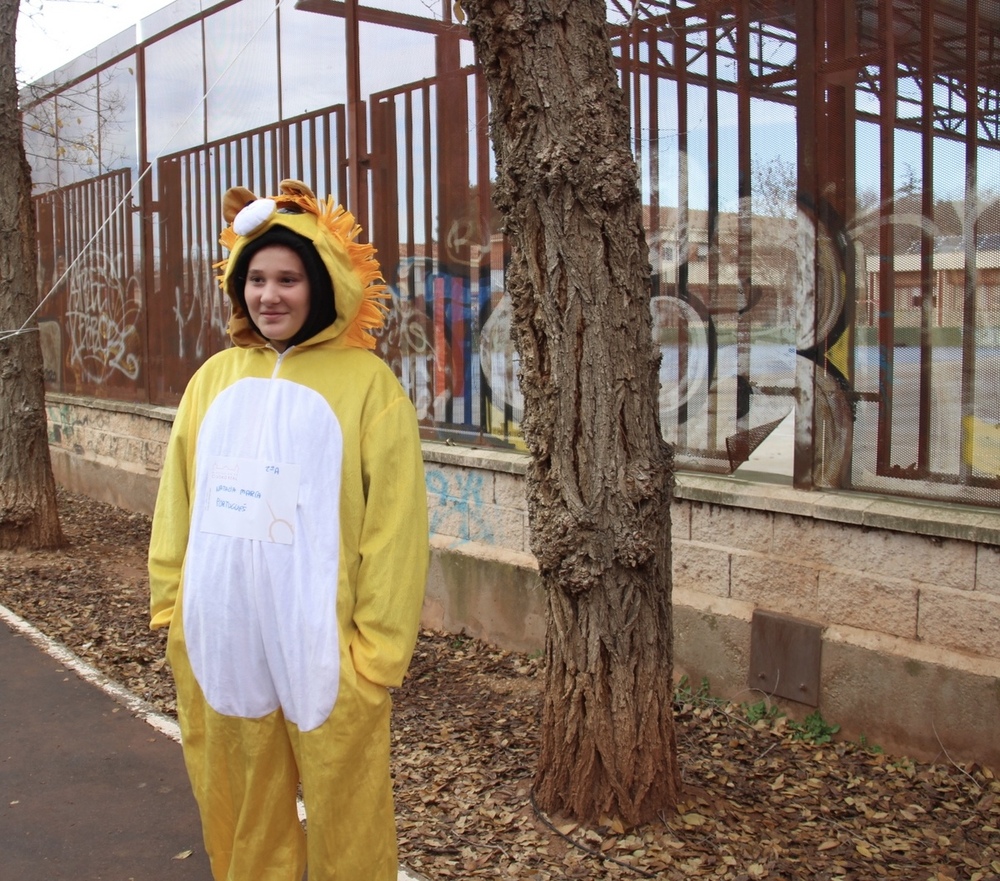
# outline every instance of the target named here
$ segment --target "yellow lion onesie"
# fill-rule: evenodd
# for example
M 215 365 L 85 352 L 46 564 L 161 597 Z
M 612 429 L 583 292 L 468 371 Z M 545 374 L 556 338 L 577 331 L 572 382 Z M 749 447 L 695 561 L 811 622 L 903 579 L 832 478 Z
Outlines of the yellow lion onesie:
M 234 346 L 214 355 L 195 373 L 179 405 L 163 467 L 149 548 L 152 628 L 169 627 L 167 656 L 174 672 L 184 752 L 215 881 L 300 881 L 308 865 L 309 881 L 396 881 L 397 855 L 389 760 L 390 687 L 400 685 L 416 640 L 428 560 L 426 492 L 415 410 L 394 375 L 371 350 L 384 310 L 385 289 L 371 246 L 358 244 L 354 218 L 329 200 L 321 204 L 301 182 L 284 181 L 279 196 L 259 200 L 242 187 L 226 193 L 223 245 L 231 251 L 220 280 L 233 305 L 229 331 Z M 333 284 L 336 319 L 313 336 L 279 352 L 256 330 L 234 273 L 244 247 L 278 225 L 311 242 Z M 307 819 L 307 836 L 295 807 L 300 782 Z

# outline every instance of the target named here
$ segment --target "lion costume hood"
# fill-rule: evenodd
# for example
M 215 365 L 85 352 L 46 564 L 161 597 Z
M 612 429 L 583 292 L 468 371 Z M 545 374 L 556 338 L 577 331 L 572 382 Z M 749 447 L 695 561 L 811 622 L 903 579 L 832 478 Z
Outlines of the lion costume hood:
M 355 241 L 361 231 L 353 215 L 329 197 L 321 204 L 308 186 L 301 181 L 286 179 L 281 182 L 279 195 L 260 199 L 244 187 L 229 188 L 223 199 L 223 215 L 228 224 L 220 236 L 220 242 L 229 253 L 228 258 L 217 264 L 220 285 L 230 299 L 232 310 L 228 326 L 228 334 L 236 346 L 249 348 L 266 346 L 267 341 L 252 324 L 236 292 L 234 270 L 245 247 L 269 229 L 279 225 L 312 242 L 331 279 L 336 303 L 336 320 L 320 334 L 322 339 L 340 338 L 347 346 L 374 349 L 376 340 L 373 333 L 384 325 L 389 296 L 373 246 Z

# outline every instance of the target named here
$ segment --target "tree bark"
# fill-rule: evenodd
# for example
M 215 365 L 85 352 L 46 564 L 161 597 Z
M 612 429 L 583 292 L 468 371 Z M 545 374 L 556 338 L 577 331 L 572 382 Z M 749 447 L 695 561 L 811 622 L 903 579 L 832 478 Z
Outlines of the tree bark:
M 513 304 L 513 333 L 521 359 L 520 380 L 525 402 L 524 433 L 531 455 L 527 491 L 533 548 L 547 598 L 546 673 L 540 754 L 535 782 L 536 803 L 544 810 L 592 823 L 612 817 L 632 826 L 673 811 L 678 798 L 679 778 L 673 720 L 670 516 L 673 453 L 661 437 L 657 407 L 659 355 L 651 335 L 650 272 L 628 116 L 612 60 L 602 0 L 464 0 L 471 33 L 491 96 L 491 130 L 497 162 L 497 201 L 513 246 L 506 287 Z
M 15 37 L 19 0 L 0 0 L 0 549 L 55 547 L 63 542 L 57 511 L 55 486 L 48 447 L 41 343 L 32 314 L 37 304 L 36 255 L 36 231 L 31 192 L 31 172 L 24 152 L 15 67 Z

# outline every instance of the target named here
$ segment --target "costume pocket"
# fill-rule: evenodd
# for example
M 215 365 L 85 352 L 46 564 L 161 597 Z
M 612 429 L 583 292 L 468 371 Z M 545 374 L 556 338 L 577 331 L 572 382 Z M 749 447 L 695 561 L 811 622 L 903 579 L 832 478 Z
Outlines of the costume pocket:
M 353 653 L 352 651 L 351 664 L 351 671 L 354 675 L 355 689 L 360 700 L 367 705 L 374 708 L 391 701 L 391 697 L 388 688 L 365 677 L 358 669 L 353 661 Z

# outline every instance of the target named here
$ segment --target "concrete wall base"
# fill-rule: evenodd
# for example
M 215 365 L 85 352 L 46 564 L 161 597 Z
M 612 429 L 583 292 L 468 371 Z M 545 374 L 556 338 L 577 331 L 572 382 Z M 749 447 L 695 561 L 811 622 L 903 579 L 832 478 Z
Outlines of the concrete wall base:
M 73 492 L 98 499 L 124 509 L 152 516 L 159 482 L 158 478 L 144 473 L 130 472 L 120 468 L 103 464 L 74 454 L 66 450 L 50 447 L 50 452 L 54 476 L 58 484 Z
M 456 542 L 440 536 L 431 536 L 431 558 L 422 622 L 427 628 L 452 633 L 463 633 L 510 650 L 532 654 L 543 650 L 545 635 L 545 602 L 534 559 L 528 555 L 511 552 L 497 554 L 496 549 L 470 542 Z
M 1000 722 L 1000 681 L 996 662 L 925 646 L 914 640 L 879 635 L 853 628 L 828 626 L 823 631 L 819 709 L 827 723 L 840 725 L 839 738 L 879 745 L 888 753 L 925 761 L 975 761 L 992 768 L 1000 768 L 1000 740 L 995 733 Z M 753 604 L 735 600 L 712 598 L 675 588 L 673 596 L 675 647 L 675 677 L 686 675 L 695 691 L 707 679 L 711 694 L 751 705 L 764 700 L 798 721 L 817 708 L 768 695 L 748 684 Z
M 1000 680 L 995 663 L 923 646 L 914 640 L 879 636 L 854 628 L 828 627 L 823 630 L 820 708 L 826 722 L 842 726 L 838 737 L 878 745 L 889 753 L 926 761 L 975 761 L 1000 769 L 1000 739 L 994 735 L 1000 718 Z M 423 622 L 429 628 L 474 636 L 511 650 L 534 653 L 545 648 L 545 599 L 533 558 L 527 555 L 502 555 L 468 542 L 451 542 L 435 536 Z M 752 618 L 755 607 L 750 603 L 674 589 L 675 680 L 687 676 L 694 691 L 707 679 L 711 695 L 751 705 L 764 701 L 799 721 L 816 708 L 769 695 L 748 685 Z

